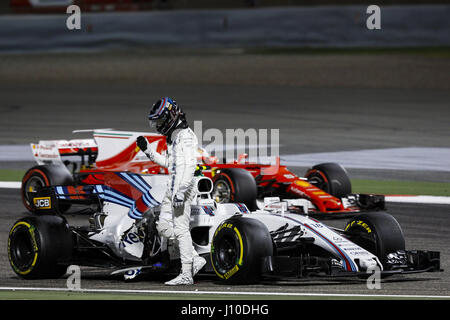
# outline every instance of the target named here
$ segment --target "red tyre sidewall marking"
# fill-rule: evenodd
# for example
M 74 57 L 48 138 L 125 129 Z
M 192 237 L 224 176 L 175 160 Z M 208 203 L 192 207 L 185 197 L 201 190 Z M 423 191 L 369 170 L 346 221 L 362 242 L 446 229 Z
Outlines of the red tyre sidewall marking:
M 311 174 L 316 173 L 317 173 L 323 178 L 325 183 L 329 184 L 329 182 L 327 178 L 323 172 L 315 169 L 310 170 L 306 175 L 306 178 L 308 178 Z
M 32 209 L 31 205 L 28 205 L 26 200 L 25 199 L 25 194 L 26 190 L 23 190 L 23 188 L 25 184 L 32 174 L 37 173 L 43 178 L 46 185 L 47 186 L 51 185 L 50 184 L 48 179 L 45 173 L 42 171 L 38 169 L 33 169 L 28 172 L 22 180 L 22 191 L 21 193 L 22 197 L 22 201 L 25 207 L 30 211 L 32 211 L 33 207 Z
M 235 197 L 235 188 L 233 183 L 232 182 L 231 178 L 225 173 L 220 173 L 219 177 L 218 178 L 218 179 L 222 176 L 226 178 L 228 181 L 231 188 L 231 193 L 230 198 L 231 198 L 230 200 L 234 201 Z M 216 180 L 217 182 L 217 179 Z

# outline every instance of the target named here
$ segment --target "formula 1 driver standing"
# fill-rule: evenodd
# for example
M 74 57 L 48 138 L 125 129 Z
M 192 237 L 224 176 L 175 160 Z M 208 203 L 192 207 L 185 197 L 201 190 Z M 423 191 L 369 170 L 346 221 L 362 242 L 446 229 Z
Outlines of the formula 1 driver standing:
M 169 176 L 167 190 L 161 205 L 159 220 L 156 227 L 160 236 L 168 239 L 173 238 L 177 243 L 180 251 L 181 267 L 181 273 L 175 278 L 165 283 L 167 285 L 193 285 L 193 276 L 206 264 L 206 260 L 198 255 L 193 246 L 189 226 L 190 222 L 191 202 L 195 196 L 196 189 L 194 175 L 196 168 L 196 151 L 198 147 L 198 141 L 194 133 L 188 126 L 185 115 L 175 101 L 168 97 L 164 97 L 156 102 L 151 109 L 148 117 L 151 127 L 156 127 L 157 132 L 167 137 L 167 156 L 147 148 L 147 140 L 141 136 L 137 138 L 137 144 L 150 160 L 162 167 L 168 168 Z

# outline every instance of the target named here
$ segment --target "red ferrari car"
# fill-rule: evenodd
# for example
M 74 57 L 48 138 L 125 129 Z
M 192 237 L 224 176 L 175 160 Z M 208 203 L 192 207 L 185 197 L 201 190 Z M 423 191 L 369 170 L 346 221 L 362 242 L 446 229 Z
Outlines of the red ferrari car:
M 267 204 L 262 200 L 272 197 L 282 199 L 305 199 L 301 209 L 308 213 L 326 217 L 336 217 L 368 210 L 384 209 L 384 196 L 372 195 L 352 194 L 350 181 L 345 169 L 337 163 L 324 163 L 316 165 L 307 171 L 304 177 L 300 177 L 289 170 L 286 166 L 280 165 L 280 160 L 274 165 L 248 162 L 245 154 L 239 155 L 238 159 L 230 163 L 219 163 L 218 159 L 209 155 L 204 149 L 199 148 L 198 157 L 199 173 L 212 179 L 214 183 L 213 198 L 218 202 L 230 202 L 245 203 L 250 210 L 255 210 Z M 45 140 L 31 146 L 34 157 L 38 165 L 28 170 L 22 179 L 22 196 L 25 207 L 29 210 L 34 210 L 27 194 L 43 186 L 61 186 L 70 198 L 74 200 L 83 193 L 83 186 L 90 185 L 103 184 L 105 172 L 131 172 L 141 174 L 167 174 L 167 170 L 150 161 L 136 145 L 136 138 L 141 135 L 146 137 L 150 147 L 161 153 L 167 149 L 165 136 L 152 133 L 117 131 L 106 129 L 93 130 L 93 139 L 54 140 Z M 66 205 L 59 210 L 64 211 L 71 205 Z

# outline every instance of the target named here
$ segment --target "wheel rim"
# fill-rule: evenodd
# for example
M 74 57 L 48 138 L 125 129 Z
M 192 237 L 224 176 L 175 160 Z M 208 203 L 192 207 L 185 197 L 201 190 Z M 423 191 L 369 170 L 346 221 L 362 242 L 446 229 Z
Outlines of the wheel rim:
M 309 183 L 310 183 L 320 189 L 328 193 L 330 192 L 330 187 L 327 179 L 323 175 L 323 174 L 319 172 L 316 172 L 307 177 Z
M 232 236 L 224 235 L 222 238 L 218 247 L 216 247 L 217 257 L 217 261 L 220 268 L 224 270 L 229 270 L 233 268 L 236 264 L 238 256 L 238 251 L 235 240 Z
M 35 255 L 33 247 L 33 242 L 31 236 L 29 232 L 26 228 L 21 228 L 15 231 L 13 239 L 11 239 L 10 249 L 11 259 L 14 265 L 20 270 L 26 270 L 32 265 Z
M 227 203 L 231 201 L 231 188 L 227 182 L 223 180 L 218 180 L 220 181 L 217 181 L 214 187 L 213 194 L 213 198 L 216 202 L 223 203 Z
M 28 192 L 36 192 L 38 188 L 44 187 L 45 186 L 45 182 L 44 181 L 41 177 L 37 176 L 33 176 L 25 183 L 24 192 L 24 198 L 28 205 L 30 205 L 30 201 L 28 196 Z

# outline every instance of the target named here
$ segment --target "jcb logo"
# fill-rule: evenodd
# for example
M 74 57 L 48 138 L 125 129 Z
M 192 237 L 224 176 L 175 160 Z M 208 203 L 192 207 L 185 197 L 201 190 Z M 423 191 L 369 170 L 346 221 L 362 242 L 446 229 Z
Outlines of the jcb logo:
M 41 198 L 34 198 L 34 206 L 38 209 L 51 209 L 51 202 L 50 197 L 43 197 Z

